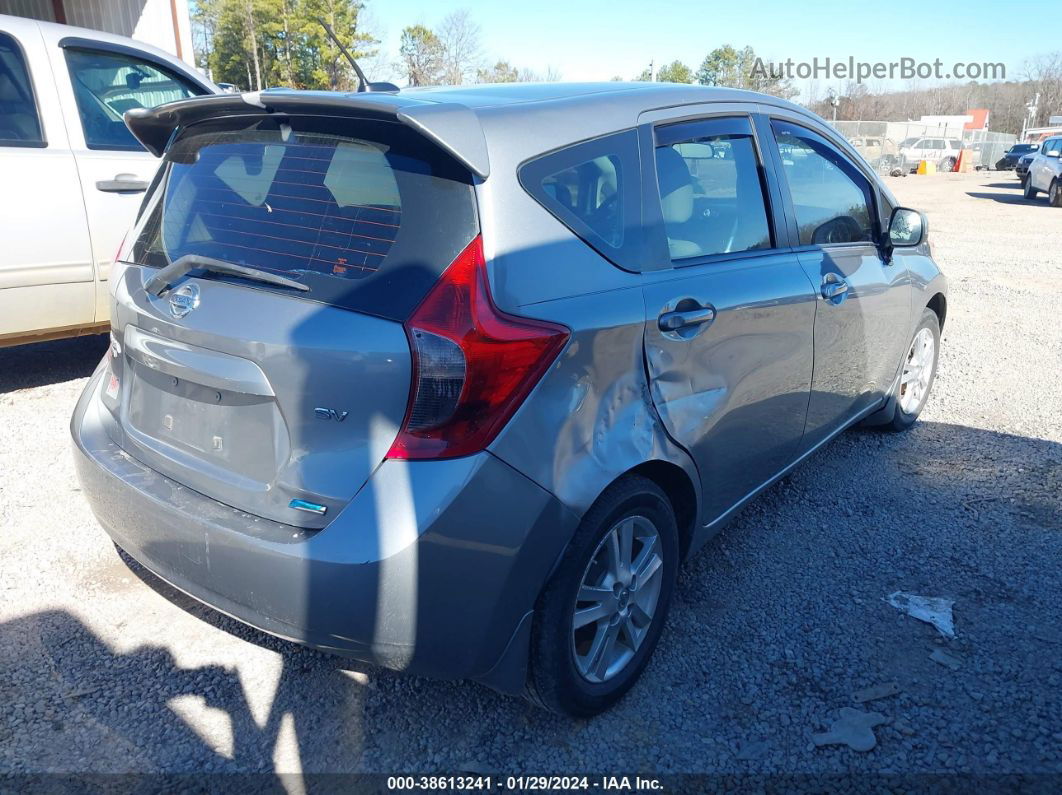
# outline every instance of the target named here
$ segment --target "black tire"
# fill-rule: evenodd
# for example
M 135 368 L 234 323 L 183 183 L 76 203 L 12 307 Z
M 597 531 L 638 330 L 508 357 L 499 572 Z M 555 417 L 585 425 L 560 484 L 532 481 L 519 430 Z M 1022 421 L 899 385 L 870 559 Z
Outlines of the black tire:
M 1057 177 L 1050 185 L 1048 193 L 1048 201 L 1050 206 L 1058 208 L 1062 206 L 1062 182 Z
M 956 164 L 956 158 L 949 157 L 940 161 L 938 168 L 938 171 L 946 173 L 953 172 Z
M 1027 176 L 1022 181 L 1023 193 L 1024 199 L 1031 200 L 1036 197 L 1038 190 L 1032 187 L 1030 178 Z
M 880 426 L 883 431 L 900 432 L 909 429 L 917 420 L 932 390 L 936 375 L 940 349 L 940 328 L 938 316 L 930 309 L 925 308 L 918 326 L 915 330 L 905 349 L 904 356 L 906 360 L 910 353 L 912 343 L 920 331 L 925 328 L 929 329 L 933 336 L 934 346 L 931 375 L 925 393 L 918 404 L 911 413 L 905 412 L 901 406 L 900 395 L 903 385 L 898 383 L 892 401 L 896 407 L 891 421 Z
M 673 509 L 666 495 L 653 481 L 640 476 L 628 475 L 606 489 L 583 518 L 560 563 L 538 599 L 532 632 L 527 693 L 532 702 L 550 711 L 575 717 L 590 717 L 606 710 L 618 701 L 635 683 L 648 663 L 665 624 L 677 574 L 679 559 L 678 529 Z M 653 523 L 660 539 L 662 565 L 662 582 L 653 617 L 640 646 L 623 668 L 610 678 L 600 682 L 591 682 L 578 671 L 572 641 L 572 621 L 577 595 L 588 566 L 602 539 L 623 519 L 632 516 L 643 516 Z

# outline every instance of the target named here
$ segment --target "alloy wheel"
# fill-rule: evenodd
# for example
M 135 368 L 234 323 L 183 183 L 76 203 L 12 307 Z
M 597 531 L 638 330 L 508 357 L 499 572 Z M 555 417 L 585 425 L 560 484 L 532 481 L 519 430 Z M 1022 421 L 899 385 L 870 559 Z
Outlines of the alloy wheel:
M 654 522 L 643 516 L 631 516 L 621 520 L 607 532 L 598 545 L 585 570 L 574 605 L 571 626 L 572 651 L 579 673 L 590 682 L 604 682 L 619 674 L 637 653 L 648 633 L 655 616 L 663 579 L 662 542 Z
M 935 341 L 932 331 L 928 328 L 921 328 L 915 336 L 906 358 L 901 377 L 899 397 L 900 409 L 907 414 L 914 414 L 918 409 L 928 389 L 932 377 L 935 360 Z

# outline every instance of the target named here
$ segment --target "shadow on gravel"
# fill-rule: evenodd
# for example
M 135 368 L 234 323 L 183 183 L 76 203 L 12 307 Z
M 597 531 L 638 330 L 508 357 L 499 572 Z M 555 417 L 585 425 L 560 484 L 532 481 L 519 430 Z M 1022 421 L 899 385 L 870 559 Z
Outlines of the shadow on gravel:
M 874 765 L 932 765 L 935 751 L 960 745 L 977 770 L 979 738 L 947 734 L 957 710 L 983 715 L 991 732 L 1022 728 L 1028 687 L 1051 680 L 1052 655 L 1062 642 L 1046 598 L 1058 584 L 1057 560 L 1062 552 L 1062 444 L 942 423 L 921 423 L 906 435 L 850 432 L 759 498 L 727 532 L 726 544 L 713 542 L 686 567 L 656 661 L 642 681 L 617 708 L 590 723 L 615 745 L 617 767 L 652 770 L 666 751 L 694 770 L 755 769 L 728 750 L 754 733 L 758 710 L 781 709 L 785 726 L 772 724 L 768 747 L 798 749 L 761 764 L 798 766 L 804 752 L 826 769 L 847 770 L 848 751 L 803 751 L 812 718 L 846 702 L 851 688 L 895 679 L 903 693 L 875 708 L 908 722 L 903 735 L 892 724 L 879 729 Z M 302 771 L 347 772 L 366 770 L 520 772 L 511 744 L 516 736 L 529 750 L 576 747 L 585 740 L 588 723 L 559 719 L 477 686 L 400 677 L 269 637 L 215 612 L 170 587 L 123 554 L 125 563 L 147 586 L 211 626 L 272 650 L 280 656 L 280 672 L 265 720 L 253 714 L 237 670 L 224 666 L 180 667 L 163 638 L 127 652 L 116 651 L 71 613 L 47 610 L 0 623 L 0 694 L 5 705 L 0 730 L 0 772 L 63 770 L 261 773 L 260 789 L 285 783 L 273 775 L 280 739 L 292 736 Z M 1007 627 L 993 627 L 997 613 L 1044 644 L 1044 655 L 1018 655 L 1000 665 L 966 662 L 958 674 L 927 659 L 936 637 L 930 627 L 902 619 L 879 599 L 889 587 L 923 589 L 959 598 L 960 644 L 952 653 L 971 659 L 1014 642 Z M 183 717 L 174 704 L 192 697 L 229 728 L 220 744 Z M 804 517 L 805 526 L 771 526 L 771 518 L 790 510 Z M 669 719 L 658 727 L 644 722 L 663 695 Z M 815 556 L 834 558 L 827 583 L 808 561 Z M 755 566 L 733 558 L 754 545 L 766 553 Z M 869 620 L 875 628 L 853 646 L 851 628 Z M 1012 762 L 1036 769 L 1032 745 Z M 705 733 L 723 738 L 723 751 L 711 756 Z M 866 586 L 869 602 L 836 597 Z M 999 544 L 1013 550 L 1003 565 L 993 559 Z M 779 606 L 789 600 L 808 615 L 784 614 Z M 909 536 L 880 533 L 886 520 Z M 836 493 L 852 495 L 842 511 L 832 499 Z M 1050 714 L 1058 697 L 1047 694 L 1043 709 Z M 697 642 L 709 626 L 714 642 Z M 814 615 L 815 604 L 827 605 L 825 616 Z M 911 751 L 907 733 L 920 735 Z M 923 521 L 931 510 L 939 523 Z
M 967 195 L 973 198 L 994 200 L 999 203 L 1010 204 L 1035 206 L 1045 209 L 1051 209 L 1044 197 L 1038 195 L 1037 197 L 1031 200 L 1026 200 L 1021 193 L 1013 194 L 1006 194 L 975 192 L 967 192 Z
M 109 339 L 108 335 L 93 335 L 71 339 L 50 341 L 17 346 L 0 348 L 0 394 L 11 392 L 16 390 L 48 385 L 90 376 L 106 351 Z

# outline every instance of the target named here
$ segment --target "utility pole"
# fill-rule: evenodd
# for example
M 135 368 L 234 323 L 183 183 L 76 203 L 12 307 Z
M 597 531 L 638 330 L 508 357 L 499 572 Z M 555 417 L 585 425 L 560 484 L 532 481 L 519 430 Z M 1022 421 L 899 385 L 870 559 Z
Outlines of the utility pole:
M 1026 115 L 1023 121 L 1023 125 L 1020 139 L 1023 143 L 1025 141 L 1026 131 L 1030 125 L 1030 122 L 1034 120 L 1037 113 L 1040 96 L 1040 92 L 1037 92 L 1032 102 L 1026 104 Z
M 828 101 L 832 108 L 832 121 L 834 126 L 836 125 L 837 117 L 837 110 L 839 105 L 839 101 L 836 92 L 833 88 L 828 88 L 827 95 Z

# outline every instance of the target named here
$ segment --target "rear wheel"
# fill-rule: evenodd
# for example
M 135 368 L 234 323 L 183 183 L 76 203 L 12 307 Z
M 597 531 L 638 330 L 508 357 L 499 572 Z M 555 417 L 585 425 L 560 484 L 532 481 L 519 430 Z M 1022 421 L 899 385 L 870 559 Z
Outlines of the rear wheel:
M 589 717 L 608 709 L 632 687 L 646 666 L 664 627 L 677 573 L 679 549 L 676 519 L 668 498 L 654 482 L 639 476 L 627 476 L 609 487 L 587 513 L 537 604 L 532 637 L 528 695 L 531 700 L 552 711 L 579 717 Z
M 942 160 L 939 165 L 938 170 L 942 172 L 950 172 L 954 171 L 956 160 L 952 157 L 947 157 Z
M 1062 207 L 1062 183 L 1057 177 L 1050 185 L 1048 193 L 1048 198 L 1049 204 L 1053 207 Z
M 1035 198 L 1038 192 L 1031 184 L 1031 180 L 1027 174 L 1022 181 L 1024 199 L 1030 200 Z
M 924 406 L 935 379 L 940 345 L 940 325 L 936 314 L 928 308 L 923 311 L 922 317 L 908 348 L 894 399 L 895 411 L 892 421 L 883 426 L 887 430 L 902 431 L 912 427 Z

